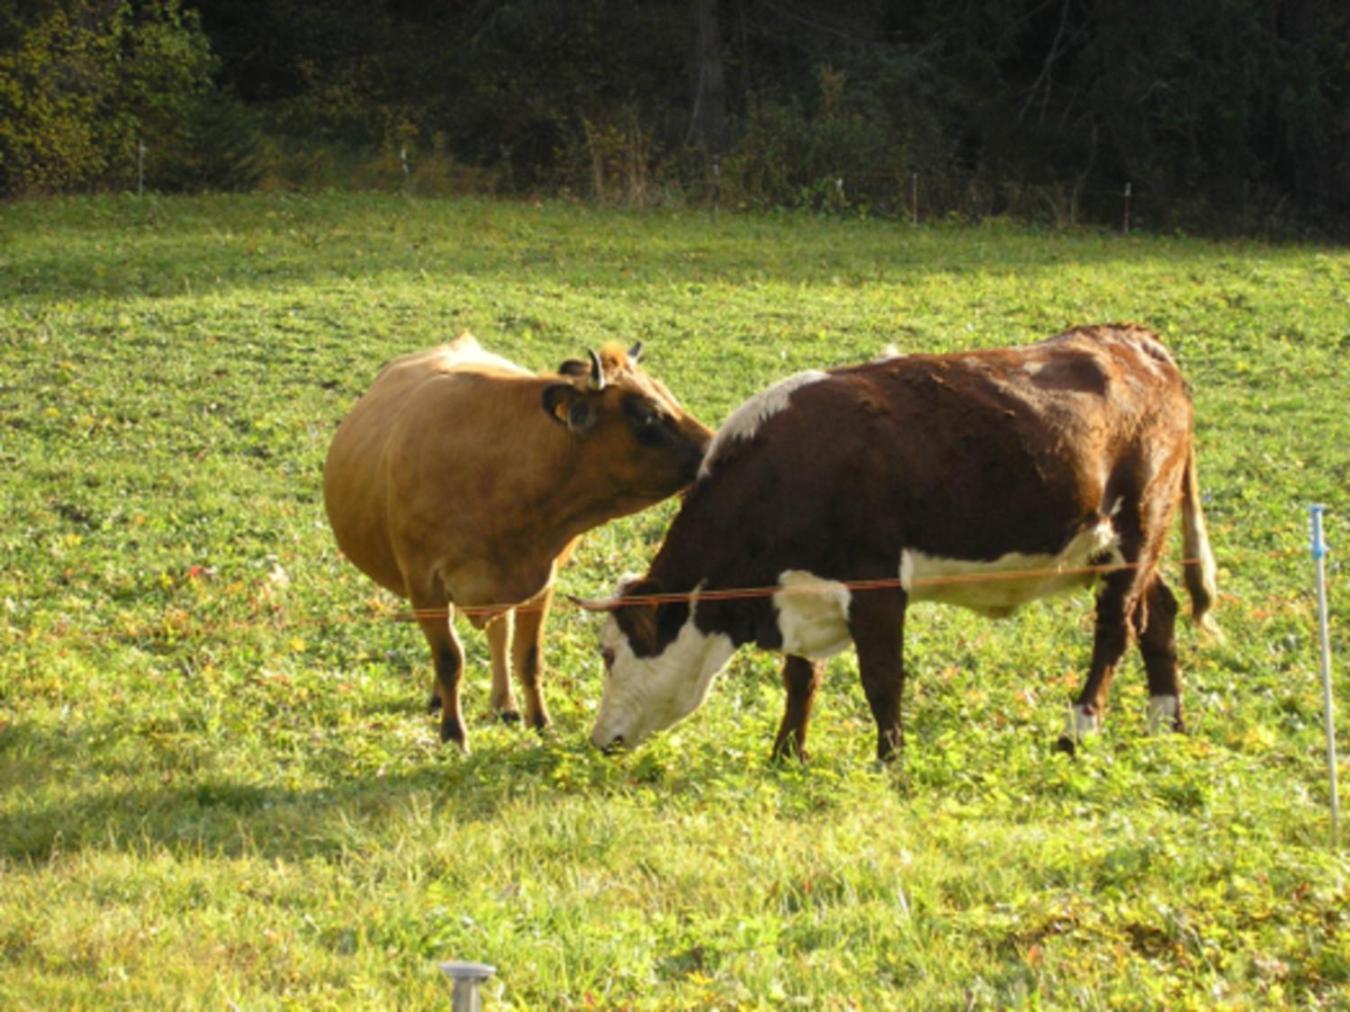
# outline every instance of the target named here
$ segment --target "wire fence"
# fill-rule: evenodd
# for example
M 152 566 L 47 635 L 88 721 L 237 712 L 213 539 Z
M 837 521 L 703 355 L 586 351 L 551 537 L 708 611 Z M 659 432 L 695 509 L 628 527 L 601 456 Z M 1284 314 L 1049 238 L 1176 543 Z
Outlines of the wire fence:
M 570 603 L 585 610 L 608 610 L 630 605 L 647 605 L 744 600 L 773 597 L 779 595 L 806 595 L 834 593 L 840 588 L 853 592 L 1019 581 L 1052 581 L 1066 578 L 1085 577 L 1141 568 L 1158 563 L 1113 562 L 1095 565 L 1010 569 L 993 572 L 966 572 L 934 577 L 902 577 L 842 580 L 822 579 L 822 583 L 806 585 L 788 585 L 778 584 L 612 597 L 600 602 L 590 602 L 568 597 Z M 467 617 L 492 616 L 513 608 L 526 609 L 540 606 L 528 605 L 487 604 L 483 605 L 402 611 L 394 616 L 404 621 L 445 618 L 461 612 Z M 1201 559 L 1184 559 L 1180 565 L 1201 565 Z
M 214 621 L 204 620 L 199 610 L 186 605 L 166 607 L 158 622 L 85 627 L 66 620 L 56 635 L 19 637 L 58 640 L 64 643 L 87 641 L 183 641 L 243 633 L 262 628 L 278 634 L 341 625 L 465 618 L 487 621 L 511 611 L 518 613 L 542 609 L 545 605 L 538 600 L 460 605 L 452 603 L 436 608 L 402 608 L 393 600 L 373 599 L 362 612 L 300 616 L 288 614 L 285 602 L 279 595 L 268 602 L 252 604 L 253 613 L 243 618 Z M 1063 590 L 1086 586 L 1091 578 L 1150 565 L 1159 567 L 1200 565 L 1198 558 L 1149 562 L 1111 562 L 1093 565 L 1036 567 L 928 576 L 827 580 L 814 584 L 771 584 L 609 597 L 597 602 L 566 594 L 549 603 L 551 610 L 595 611 L 601 603 L 606 610 L 631 605 L 738 601 L 771 598 L 777 595 L 835 594 L 841 588 L 852 593 L 886 590 L 1034 581 L 1064 582 Z M 1292 547 L 1250 553 L 1240 559 L 1226 554 L 1223 561 L 1227 567 L 1265 560 L 1292 558 L 1303 551 Z

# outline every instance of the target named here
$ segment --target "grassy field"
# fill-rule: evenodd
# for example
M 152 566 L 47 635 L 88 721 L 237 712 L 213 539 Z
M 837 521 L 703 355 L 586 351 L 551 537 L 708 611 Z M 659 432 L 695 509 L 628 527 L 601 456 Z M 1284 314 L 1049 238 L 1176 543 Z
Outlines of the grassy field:
M 1341 740 L 1349 752 L 1345 571 L 1350 490 L 1350 254 L 1345 250 L 972 226 L 661 213 L 630 215 L 574 207 L 338 196 L 88 199 L 0 206 L 0 896 L 0 1008 L 439 1008 L 449 997 L 436 961 L 457 957 L 496 964 L 489 1004 L 517 1008 L 1346 1007 L 1350 990 L 1350 860 L 1331 848 L 1305 505 L 1327 503 Z M 1051 749 L 1088 657 L 1091 603 L 1085 595 L 1037 605 L 1005 623 L 921 605 L 908 624 L 907 752 L 891 769 L 871 762 L 874 734 L 850 654 L 832 661 L 805 768 L 766 762 L 782 701 L 775 658 L 744 651 L 692 720 L 629 756 L 603 758 L 584 741 L 600 693 L 594 618 L 563 606 L 551 620 L 546 689 L 556 728 L 544 739 L 490 720 L 484 640 L 464 626 L 472 756 L 441 748 L 422 705 L 430 668 L 420 633 L 335 551 L 321 511 L 321 465 L 331 431 L 385 359 L 470 329 L 490 348 L 541 369 L 612 337 L 646 342 L 648 366 L 711 426 L 749 394 L 793 370 L 870 358 L 889 344 L 914 352 L 1030 342 L 1076 322 L 1139 320 L 1164 333 L 1194 383 L 1201 476 L 1220 571 L 1222 643 L 1181 632 L 1189 736 L 1147 736 L 1143 672 L 1132 656 L 1116 680 L 1106 732 L 1071 760 Z M 670 504 L 593 532 L 562 578 L 563 591 L 596 596 L 650 557 L 673 510 Z

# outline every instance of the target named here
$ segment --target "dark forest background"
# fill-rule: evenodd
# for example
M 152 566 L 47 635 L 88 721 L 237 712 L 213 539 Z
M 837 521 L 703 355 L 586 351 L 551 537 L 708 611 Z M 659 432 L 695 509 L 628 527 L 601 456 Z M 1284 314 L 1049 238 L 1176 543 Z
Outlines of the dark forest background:
M 319 187 L 399 187 L 425 193 L 557 194 L 636 206 L 810 207 L 826 211 L 977 218 L 1001 214 L 1059 224 L 1120 222 L 1126 182 L 1139 227 L 1274 234 L 1350 232 L 1350 5 L 1338 0 L 748 0 L 436 2 L 388 0 L 0 0 L 0 196 L 147 188 L 163 191 Z

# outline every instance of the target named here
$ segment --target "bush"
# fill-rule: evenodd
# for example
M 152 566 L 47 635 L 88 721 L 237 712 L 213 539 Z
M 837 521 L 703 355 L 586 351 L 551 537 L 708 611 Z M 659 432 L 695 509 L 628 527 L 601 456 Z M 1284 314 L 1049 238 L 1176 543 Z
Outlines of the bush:
M 124 0 L 111 4 L 74 0 L 27 27 L 11 50 L 0 55 L 0 193 L 7 194 L 132 186 L 137 182 L 139 145 L 145 145 L 148 183 L 176 187 L 248 183 L 238 175 L 250 143 L 246 123 L 235 107 L 214 90 L 211 79 L 217 64 L 195 12 L 182 10 L 178 0 L 136 5 Z M 234 150 L 232 168 L 207 168 L 213 144 Z
M 879 210 L 892 212 L 907 204 L 910 173 L 935 159 L 921 127 L 922 123 L 899 97 L 876 89 L 847 87 L 848 74 L 825 65 L 817 69 L 818 94 L 809 100 L 756 98 L 749 105 L 736 143 L 723 164 L 723 190 L 729 203 L 753 207 L 790 206 L 834 213 L 849 210 Z

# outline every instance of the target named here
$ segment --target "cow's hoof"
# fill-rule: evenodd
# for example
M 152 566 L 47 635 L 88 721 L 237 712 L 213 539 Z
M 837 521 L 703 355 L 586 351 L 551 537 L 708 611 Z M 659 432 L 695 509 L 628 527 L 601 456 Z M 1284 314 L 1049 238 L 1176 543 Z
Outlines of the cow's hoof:
M 468 754 L 469 750 L 466 735 L 462 726 L 458 720 L 452 719 L 443 719 L 440 725 L 440 739 L 443 744 L 454 743 L 463 754 Z
M 1067 735 L 1061 735 L 1058 739 L 1055 747 L 1056 751 L 1062 752 L 1071 756 L 1076 755 L 1076 745 L 1073 739 Z
M 515 725 L 521 723 L 521 715 L 519 711 L 515 709 L 498 710 L 496 715 L 498 720 L 504 724 Z
M 426 706 L 427 713 L 432 714 L 439 712 L 442 704 L 439 695 L 434 692 L 429 696 Z

